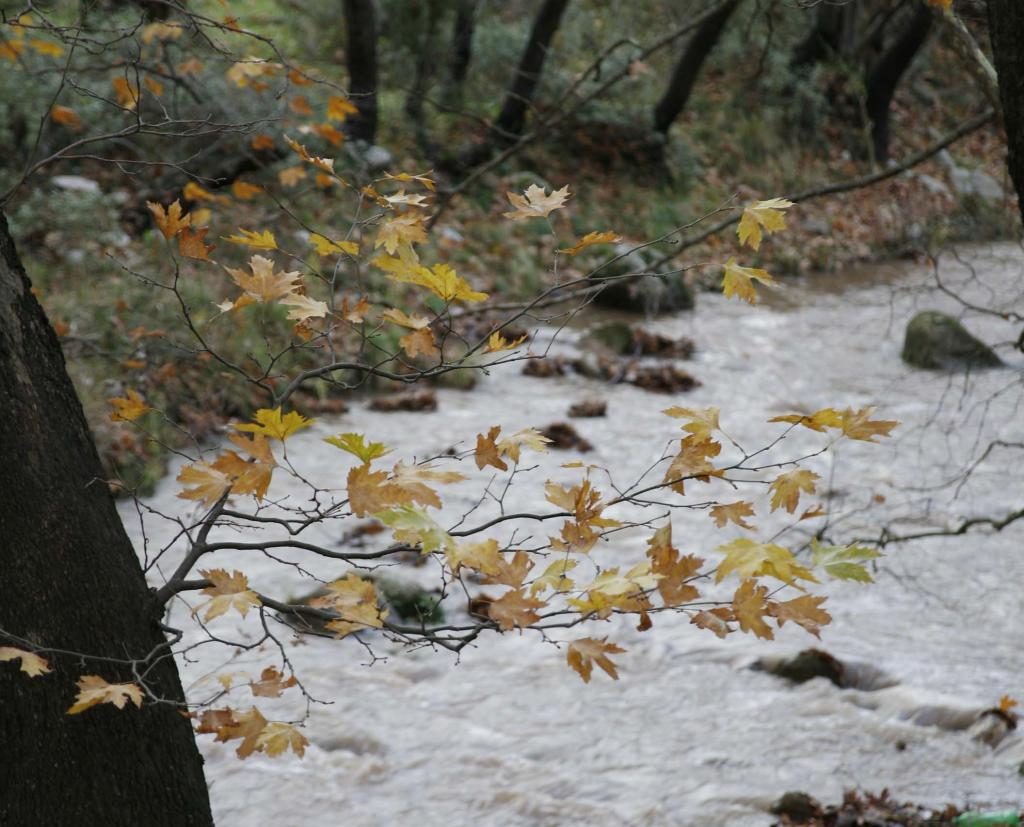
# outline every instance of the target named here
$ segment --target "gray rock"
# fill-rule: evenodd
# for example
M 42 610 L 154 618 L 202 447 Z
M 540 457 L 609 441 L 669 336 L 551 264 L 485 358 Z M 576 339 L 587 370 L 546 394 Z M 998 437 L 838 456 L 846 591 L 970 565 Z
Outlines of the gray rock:
M 393 161 L 393 156 L 391 152 L 385 148 L 378 145 L 371 145 L 365 151 L 364 156 L 364 160 L 367 166 L 371 171 L 375 171 L 383 169 L 391 165 Z
M 942 181 L 930 175 L 922 173 L 916 175 L 917 180 L 923 184 L 928 191 L 934 194 L 951 197 L 952 194 L 948 186 Z
M 970 170 L 958 167 L 950 171 L 951 180 L 955 190 L 962 196 L 973 196 L 991 202 L 1000 202 L 1004 200 L 1005 196 L 1002 186 L 989 174 L 979 169 Z
M 922 311 L 908 323 L 901 357 L 905 362 L 915 367 L 936 370 L 950 370 L 973 369 L 1002 366 L 1003 362 L 992 349 L 969 333 L 959 321 L 947 315 L 934 311 Z
M 695 303 L 693 291 L 678 273 L 658 274 L 653 265 L 659 256 L 656 252 L 648 250 L 632 250 L 628 245 L 616 245 L 615 254 L 622 257 L 603 268 L 591 277 L 594 282 L 608 282 L 607 286 L 595 297 L 595 304 L 627 312 L 644 314 L 669 313 L 692 309 Z
M 94 193 L 100 193 L 100 184 L 94 180 L 75 175 L 57 175 L 50 179 L 51 183 L 58 188 L 71 191 Z

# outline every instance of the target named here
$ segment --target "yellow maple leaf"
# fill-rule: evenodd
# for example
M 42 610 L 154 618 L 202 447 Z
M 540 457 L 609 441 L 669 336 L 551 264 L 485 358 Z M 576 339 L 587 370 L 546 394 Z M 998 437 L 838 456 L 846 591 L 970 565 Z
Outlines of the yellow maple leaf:
M 252 184 L 236 179 L 232 184 L 232 193 L 235 198 L 244 201 L 250 200 L 264 192 L 263 187 Z
M 111 82 L 115 93 L 118 104 L 123 108 L 133 112 L 139 103 L 139 90 L 137 86 L 123 77 L 116 77 Z
M 754 528 L 744 519 L 755 514 L 752 504 L 743 500 L 733 503 L 716 505 L 711 508 L 709 514 L 719 528 L 724 527 L 728 521 L 747 529 Z
M 722 471 L 715 468 L 709 460 L 720 453 L 721 445 L 716 441 L 698 438 L 691 434 L 680 441 L 680 451 L 673 459 L 665 474 L 663 481 L 679 494 L 684 494 L 687 479 L 695 478 L 703 482 L 709 482 L 712 476 L 722 476 Z
M 346 254 L 352 256 L 357 256 L 359 251 L 359 246 L 356 242 L 350 241 L 340 241 L 336 242 L 328 239 L 322 235 L 314 233 L 310 237 L 310 241 L 313 245 L 318 255 L 323 256 L 338 254 Z
M 177 496 L 181 498 L 201 501 L 205 507 L 210 508 L 231 488 L 232 481 L 226 473 L 206 463 L 199 462 L 184 466 L 175 479 L 182 484 L 183 489 Z
M 255 434 L 250 439 L 241 434 L 230 434 L 229 439 L 251 458 L 245 459 L 233 451 L 226 451 L 211 465 L 215 469 L 223 473 L 229 478 L 232 493 L 241 494 L 252 494 L 259 500 L 263 499 L 269 486 L 276 463 L 266 437 L 262 434 Z
M 441 502 L 436 492 L 426 483 L 451 484 L 464 480 L 465 476 L 459 472 L 438 470 L 427 464 L 419 464 L 409 465 L 399 462 L 394 466 L 391 477 L 391 482 L 409 494 L 412 501 L 437 508 L 441 508 Z
M 539 217 L 547 217 L 552 211 L 564 207 L 566 201 L 571 194 L 567 185 L 559 190 L 553 190 L 549 195 L 544 189 L 534 184 L 527 188 L 523 194 L 509 192 L 505 194 L 515 210 L 503 213 L 504 217 L 514 220 L 522 220 Z
M 575 587 L 575 583 L 568 575 L 578 564 L 577 560 L 566 557 L 556 561 L 548 566 L 542 574 L 533 580 L 530 587 L 531 595 L 535 595 L 539 592 L 550 589 L 558 593 L 570 591 Z
M 210 261 L 209 254 L 215 249 L 215 245 L 210 245 L 204 242 L 209 231 L 209 227 L 196 228 L 186 227 L 178 237 L 179 251 L 183 256 L 197 260 Z
M 286 295 L 280 299 L 280 304 L 290 308 L 287 319 L 302 322 L 311 318 L 324 318 L 329 311 L 328 305 L 323 301 L 311 299 L 307 295 L 294 292 Z
M 507 340 L 500 331 L 494 331 L 489 337 L 485 352 L 497 352 L 515 349 L 529 338 L 529 334 L 525 334 L 513 340 Z
M 405 505 L 411 502 L 411 497 L 408 492 L 388 480 L 388 474 L 384 471 L 371 471 L 368 463 L 351 468 L 347 477 L 347 487 L 349 498 L 349 507 L 355 516 L 360 517 L 382 511 L 396 505 Z
M 373 460 L 387 454 L 391 450 L 382 442 L 367 442 L 363 434 L 348 432 L 325 438 L 324 441 L 359 458 L 363 463 L 368 464 Z
M 263 303 L 282 298 L 295 292 L 300 285 L 300 275 L 298 271 L 283 272 L 274 270 L 274 262 L 270 259 L 257 255 L 252 255 L 249 264 L 251 275 L 237 268 L 224 267 L 234 281 L 251 300 Z
M 367 628 L 381 628 L 388 614 L 388 610 L 380 608 L 375 587 L 372 582 L 350 572 L 346 577 L 332 582 L 326 585 L 326 594 L 314 600 L 311 605 L 329 610 L 339 615 L 339 618 L 330 621 L 325 625 L 339 637 Z
M 359 110 L 347 97 L 334 95 L 328 98 L 326 114 L 328 120 L 342 122 L 346 121 L 349 116 L 357 114 Z
M 673 418 L 679 418 L 687 420 L 682 429 L 694 435 L 697 440 L 710 440 L 712 432 L 719 429 L 719 411 L 718 407 L 700 408 L 691 408 L 674 406 L 661 412 Z
M 545 607 L 547 603 L 541 599 L 526 596 L 522 588 L 517 588 L 508 592 L 501 597 L 493 601 L 488 608 L 488 613 L 492 620 L 496 621 L 501 631 L 510 631 L 515 627 L 526 628 L 541 618 L 537 611 Z
M 818 474 L 805 469 L 796 469 L 796 470 L 782 474 L 772 482 L 769 489 L 772 493 L 771 510 L 774 511 L 781 507 L 785 508 L 787 512 L 794 513 L 800 498 L 800 492 L 815 493 L 816 489 L 816 481 L 820 478 Z
M 414 181 L 420 183 L 427 189 L 431 191 L 436 191 L 436 185 L 434 181 L 430 176 L 432 170 L 421 174 L 415 174 L 403 172 L 395 174 L 391 174 L 386 172 L 383 174 L 385 179 L 403 182 L 410 182 Z
M 752 304 L 757 303 L 758 297 L 752 281 L 756 280 L 768 285 L 777 284 L 772 276 L 763 269 L 746 267 L 736 264 L 736 260 L 733 256 L 724 264 L 724 273 L 722 285 L 724 294 L 727 298 L 736 296 Z
M 440 356 L 440 352 L 436 344 L 433 333 L 428 326 L 414 330 L 400 339 L 399 343 L 409 357 L 414 358 L 421 355 L 430 358 L 436 358 Z
M 735 593 L 732 605 L 733 614 L 739 625 L 741 630 L 745 632 L 752 632 L 758 637 L 770 640 L 774 638 L 774 633 L 764 620 L 769 611 L 769 607 L 766 599 L 768 591 L 767 587 L 757 584 L 753 579 L 745 579 Z
M 236 244 L 243 245 L 256 249 L 274 250 L 278 249 L 277 243 L 273 233 L 269 230 L 259 231 L 251 231 L 240 227 L 239 234 L 223 238 L 228 242 Z
M 73 131 L 80 131 L 83 127 L 82 121 L 74 110 L 68 107 L 59 105 L 54 105 L 51 109 L 50 116 L 53 121 Z
M 492 466 L 502 471 L 508 471 L 508 466 L 501 458 L 497 445 L 496 440 L 501 431 L 501 426 L 493 426 L 486 435 L 478 433 L 474 456 L 477 467 L 482 470 L 485 466 Z
M 273 665 L 262 670 L 259 680 L 250 682 L 249 686 L 254 696 L 267 697 L 280 697 L 285 689 L 297 684 L 297 680 L 294 675 L 286 679 Z M 230 688 L 231 682 L 228 674 L 226 688 Z M 222 683 L 225 676 L 221 676 Z
M 840 427 L 844 435 L 851 439 L 862 441 L 875 442 L 874 436 L 887 436 L 891 430 L 900 424 L 898 421 L 874 420 L 869 418 L 876 408 L 867 407 L 856 411 L 848 408 L 840 412 Z
M 267 437 L 283 441 L 296 432 L 313 424 L 314 420 L 309 419 L 294 411 L 282 415 L 281 408 L 257 410 L 254 416 L 254 422 L 235 426 L 236 430 L 261 434 Z
M 626 650 L 612 643 L 607 643 L 607 638 L 597 639 L 588 637 L 576 640 L 569 644 L 566 657 L 568 665 L 577 672 L 585 683 L 589 683 L 594 664 L 600 668 L 614 680 L 618 680 L 617 666 L 610 660 L 609 655 L 626 653 Z
M 572 256 L 576 255 L 583 250 L 594 245 L 620 242 L 623 239 L 617 233 L 610 231 L 595 231 L 586 234 L 572 247 L 557 250 L 557 252 Z
M 28 42 L 30 47 L 39 54 L 55 58 L 59 58 L 64 54 L 64 50 L 62 46 L 54 42 L 41 39 L 32 39 Z
M 273 757 L 281 754 L 289 749 L 301 758 L 309 742 L 295 726 L 282 722 L 269 722 L 261 731 L 256 741 L 257 749 Z
M 250 589 L 246 576 L 237 570 L 230 573 L 223 569 L 200 570 L 199 574 L 212 584 L 202 590 L 202 594 L 210 596 L 210 600 L 193 609 L 193 616 L 202 609 L 207 608 L 203 621 L 207 622 L 233 609 L 237 610 L 244 618 L 250 609 L 261 604 L 258 595 Z
M 826 428 L 842 427 L 842 415 L 833 408 L 826 408 L 809 415 L 795 414 L 782 415 L 772 418 L 768 422 L 781 422 L 800 425 L 816 432 L 824 432 Z
M 127 398 L 115 397 L 107 401 L 116 409 L 109 414 L 110 421 L 134 421 L 153 409 L 145 403 L 139 394 L 132 389 L 127 389 Z
M 259 710 L 254 707 L 245 712 L 228 709 L 224 710 L 208 710 L 204 712 L 199 732 L 216 731 L 218 743 L 237 739 L 243 740 L 235 752 L 239 758 L 244 758 L 263 749 L 259 744 L 259 738 L 269 724 Z
M 674 607 L 693 600 L 699 596 L 699 590 L 690 583 L 696 577 L 704 561 L 693 555 L 680 556 L 680 552 L 672 545 L 671 532 L 671 522 L 657 529 L 648 542 L 647 556 L 651 559 L 651 572 L 658 576 L 657 588 L 665 606 Z
M 153 202 L 147 202 L 147 206 L 154 218 L 155 222 L 166 240 L 174 237 L 185 228 L 189 227 L 191 223 L 191 216 L 187 214 L 182 215 L 182 206 L 179 200 L 175 200 L 166 210 L 163 205 Z
M 123 709 L 129 700 L 138 707 L 142 707 L 143 693 L 139 686 L 134 683 L 123 683 L 111 684 L 101 677 L 94 675 L 84 675 L 76 682 L 79 690 L 74 703 L 67 711 L 69 715 L 78 714 L 96 705 L 103 703 L 113 704 L 116 708 Z
M 20 661 L 20 670 L 30 677 L 37 677 L 52 671 L 48 661 L 39 655 L 16 647 L 0 646 L 0 662 L 8 662 L 16 659 Z
M 737 230 L 740 245 L 746 244 L 755 250 L 759 249 L 764 233 L 769 234 L 786 229 L 784 210 L 793 206 L 794 203 L 780 197 L 767 200 L 759 201 L 744 208 Z
M 789 601 L 769 604 L 769 614 L 776 618 L 780 628 L 788 621 L 794 622 L 816 637 L 820 637 L 820 627 L 829 623 L 833 617 L 820 606 L 828 598 L 821 596 L 803 595 Z
M 403 311 L 395 308 L 389 308 L 383 312 L 382 318 L 406 328 L 416 330 L 427 327 L 430 323 L 429 319 L 423 316 L 415 315 L 410 316 Z
M 424 216 L 420 213 L 409 211 L 392 216 L 381 225 L 374 243 L 374 249 L 383 247 L 388 254 L 395 255 L 401 245 L 425 242 L 427 238 L 424 222 Z
M 301 166 L 288 167 L 278 171 L 277 176 L 281 185 L 287 188 L 291 188 L 295 186 L 308 175 L 307 170 Z
M 521 447 L 527 447 L 538 452 L 547 452 L 547 445 L 553 441 L 534 428 L 526 428 L 498 441 L 496 445 L 501 454 L 508 457 L 517 463 L 520 461 Z
M 759 543 L 748 538 L 739 538 L 720 546 L 717 550 L 725 555 L 716 572 L 715 583 L 719 582 L 731 572 L 745 579 L 761 576 L 770 576 L 793 586 L 797 579 L 818 582 L 811 571 L 797 563 L 796 559 L 788 549 L 772 543 Z
M 454 576 L 458 576 L 462 568 L 467 568 L 491 576 L 500 576 L 502 559 L 498 543 L 495 539 L 487 539 L 482 541 L 472 542 L 452 543 L 446 548 L 445 552 L 448 563 Z

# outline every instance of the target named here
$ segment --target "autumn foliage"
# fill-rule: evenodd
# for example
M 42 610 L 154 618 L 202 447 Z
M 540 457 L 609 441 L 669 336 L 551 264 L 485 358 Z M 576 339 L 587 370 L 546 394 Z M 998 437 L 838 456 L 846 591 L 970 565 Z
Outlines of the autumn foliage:
M 344 144 L 343 125 L 359 104 L 332 93 L 320 104 L 293 93 L 288 123 L 250 136 L 253 147 L 288 153 L 274 180 L 234 180 L 229 195 L 189 182 L 175 198 L 146 205 L 165 249 L 166 271 L 149 277 L 180 299 L 182 279 L 200 278 L 219 283 L 224 299 L 199 320 L 183 298 L 181 328 L 205 356 L 221 362 L 226 378 L 262 394 L 266 404 L 248 421 L 234 423 L 219 446 L 194 451 L 176 475 L 180 496 L 193 511 L 185 552 L 157 586 L 158 599 L 187 601 L 192 622 L 212 626 L 235 614 L 244 622 L 284 616 L 299 631 L 339 639 L 385 635 L 413 646 L 424 642 L 458 652 L 487 634 L 533 634 L 558 641 L 568 667 L 587 683 L 599 672 L 618 680 L 629 653 L 601 630 L 601 620 L 627 614 L 645 631 L 665 612 L 684 614 L 694 626 L 721 638 L 737 632 L 768 639 L 790 622 L 816 637 L 830 621 L 823 582 L 833 579 L 870 583 L 871 548 L 814 543 L 809 548 L 790 548 L 758 532 L 758 519 L 779 511 L 796 523 L 824 518 L 817 473 L 802 466 L 810 454 L 785 454 L 785 436 L 800 428 L 816 433 L 823 451 L 842 440 L 874 442 L 896 426 L 869 409 L 830 408 L 775 417 L 779 437 L 770 445 L 745 450 L 726 434 L 718 408 L 667 407 L 664 432 L 643 443 L 654 473 L 628 484 L 612 483 L 613 470 L 570 462 L 575 481 L 567 485 L 530 475 L 533 457 L 547 451 L 548 439 L 532 427 L 511 432 L 499 421 L 481 433 L 463 435 L 465 448 L 427 461 L 398 456 L 371 433 L 345 432 L 325 438 L 325 450 L 337 452 L 337 490 L 312 490 L 309 503 L 274 495 L 276 479 L 305 480 L 288 457 L 288 441 L 314 422 L 294 409 L 295 393 L 321 382 L 350 391 L 374 376 L 410 386 L 458 370 L 499 372 L 506 364 L 542 357 L 530 332 L 521 332 L 530 302 L 510 312 L 442 255 L 431 233 L 437 186 L 431 171 L 395 171 L 359 181 L 288 133 L 312 136 L 329 149 Z M 409 554 L 432 558 L 444 584 L 485 598 L 459 623 L 404 624 L 393 616 L 361 557 L 305 537 L 315 524 L 364 519 L 384 528 L 389 540 L 372 556 L 374 565 Z M 303 690 L 284 657 L 247 682 L 222 675 L 223 691 L 214 702 L 186 709 L 198 733 L 237 743 L 237 755 L 304 753 L 303 723 L 267 720 L 254 700 Z M 240 547 L 232 540 L 209 541 L 214 527 L 259 524 L 267 519 L 287 528 L 286 540 L 256 541 L 256 548 L 294 550 L 339 561 L 351 568 L 305 603 L 266 593 L 242 571 L 218 566 L 217 552 Z M 283 201 L 300 182 L 332 190 L 350 220 L 283 235 L 268 227 L 241 225 L 232 218 L 242 203 Z M 535 222 L 557 236 L 557 257 L 604 250 L 622 239 L 613 228 L 597 227 L 574 239 L 557 222 L 558 213 L 572 208 L 570 185 L 505 193 L 509 208 L 493 221 Z M 206 346 L 205 325 L 237 325 L 248 314 L 262 314 L 289 323 L 263 366 L 236 363 Z M 485 492 L 513 479 L 536 490 L 536 514 L 503 514 L 475 525 L 469 515 L 456 523 L 445 509 L 445 488 L 463 484 Z M 69 715 L 88 714 L 96 705 L 112 705 L 124 714 L 153 701 L 143 681 L 108 684 L 99 665 L 82 674 Z M 681 550 L 671 514 L 653 520 L 645 509 L 654 493 L 673 510 L 706 501 L 696 516 L 745 533 L 713 548 Z M 791 201 L 772 197 L 738 207 L 737 245 L 756 251 L 784 226 Z M 260 95 L 275 81 L 308 86 L 304 70 L 275 61 L 248 58 L 229 65 L 224 79 L 240 93 Z M 742 264 L 739 250 L 718 263 L 723 294 L 756 304 L 759 285 L 778 286 L 767 270 Z M 110 418 L 148 438 L 147 420 L 162 413 L 136 387 L 110 399 Z M 157 78 L 113 78 L 110 90 L 127 119 L 164 91 Z M 46 681 L 52 654 L 3 645 L 0 668 L 21 669 L 27 679 Z M 635 559 L 608 566 L 595 550 L 617 541 L 624 531 L 644 536 L 647 550 Z M 555 284 L 543 298 L 582 302 L 601 287 L 584 277 Z M 153 23 L 140 36 L 147 49 L 183 35 L 175 24 Z M 50 110 L 52 120 L 73 131 L 88 127 L 73 108 L 59 103 Z M 516 526 L 540 520 L 546 532 L 526 546 L 514 540 Z M 61 53 L 17 31 L 5 47 Z M 364 289 L 366 271 L 383 280 L 386 290 Z M 671 434 L 672 449 L 659 456 L 657 445 Z

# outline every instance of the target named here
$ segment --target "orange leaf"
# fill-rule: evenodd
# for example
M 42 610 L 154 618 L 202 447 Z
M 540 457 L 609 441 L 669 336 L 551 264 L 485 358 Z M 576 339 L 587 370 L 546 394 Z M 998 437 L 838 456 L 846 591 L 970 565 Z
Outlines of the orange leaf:
M 585 683 L 589 683 L 594 664 L 600 668 L 614 680 L 618 680 L 618 674 L 616 666 L 608 656 L 614 654 L 620 654 L 627 651 L 612 643 L 608 643 L 606 637 L 600 640 L 588 637 L 574 641 L 569 644 L 567 651 L 567 662 L 571 668 L 577 672 Z

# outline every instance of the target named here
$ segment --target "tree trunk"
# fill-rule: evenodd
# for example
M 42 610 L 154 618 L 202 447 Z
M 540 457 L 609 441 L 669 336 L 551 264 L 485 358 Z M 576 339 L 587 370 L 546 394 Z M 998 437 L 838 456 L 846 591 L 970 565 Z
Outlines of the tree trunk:
M 347 33 L 347 66 L 349 74 L 349 93 L 359 112 L 346 121 L 349 136 L 354 139 L 374 143 L 377 129 L 377 32 L 376 17 L 373 0 L 344 0 L 344 11 Z
M 1007 138 L 1008 152 L 1008 169 L 1018 195 L 1021 212 L 1024 218 L 1024 44 L 1024 5 L 1018 0 L 988 0 L 989 29 Z
M 5 792 L 0 797 L 0 824 L 21 826 L 82 824 L 209 825 L 213 823 L 201 763 L 189 722 L 178 709 L 183 695 L 174 661 L 158 624 L 163 611 L 153 598 L 105 483 L 89 428 L 65 367 L 59 341 L 48 323 L 19 260 L 4 217 L 0 211 L 0 394 L 6 420 L 0 431 L 0 454 L 5 460 L 0 489 L 0 644 L 41 651 L 54 672 L 33 679 L 18 671 L 16 660 L 0 664 L 0 774 Z M 65 714 L 77 695 L 76 680 L 84 674 L 97 675 L 112 683 L 136 681 L 166 704 L 147 698 L 141 709 L 103 704 L 71 717 Z
M 475 14 L 478 0 L 457 0 L 453 25 L 447 78 L 444 91 L 444 101 L 447 106 L 457 109 L 462 106 L 462 91 L 471 61 L 472 53 L 472 43 L 475 25 Z
M 507 93 L 502 109 L 491 129 L 492 140 L 499 145 L 507 145 L 515 142 L 521 135 L 524 129 L 527 110 L 531 103 L 543 71 L 543 67 L 553 38 L 557 31 L 569 0 L 544 0 L 534 22 L 529 39 L 523 53 L 513 82 Z
M 718 41 L 726 24 L 742 0 L 731 0 L 709 18 L 695 31 L 674 70 L 667 89 L 655 108 L 654 117 L 654 130 L 666 135 L 671 126 L 685 107 L 704 62 Z
M 849 0 L 843 4 L 836 4 L 832 2 L 823 2 L 818 5 L 814 25 L 806 37 L 795 49 L 789 67 L 794 70 L 808 70 L 818 63 L 832 56 L 846 55 L 852 49 L 856 28 L 857 0 Z
M 933 13 L 927 4 L 920 2 L 916 6 L 909 21 L 881 56 L 867 78 L 866 113 L 870 123 L 872 147 L 876 163 L 888 160 L 889 138 L 889 109 L 897 86 L 919 50 L 924 44 L 933 22 Z
M 435 55 L 437 51 L 436 42 L 437 23 L 442 11 L 438 0 L 421 0 L 417 5 L 418 19 L 416 28 L 419 34 L 413 79 L 406 96 L 404 109 L 416 138 L 417 145 L 426 157 L 431 158 L 434 153 L 430 143 L 425 120 L 425 101 L 430 85 Z

